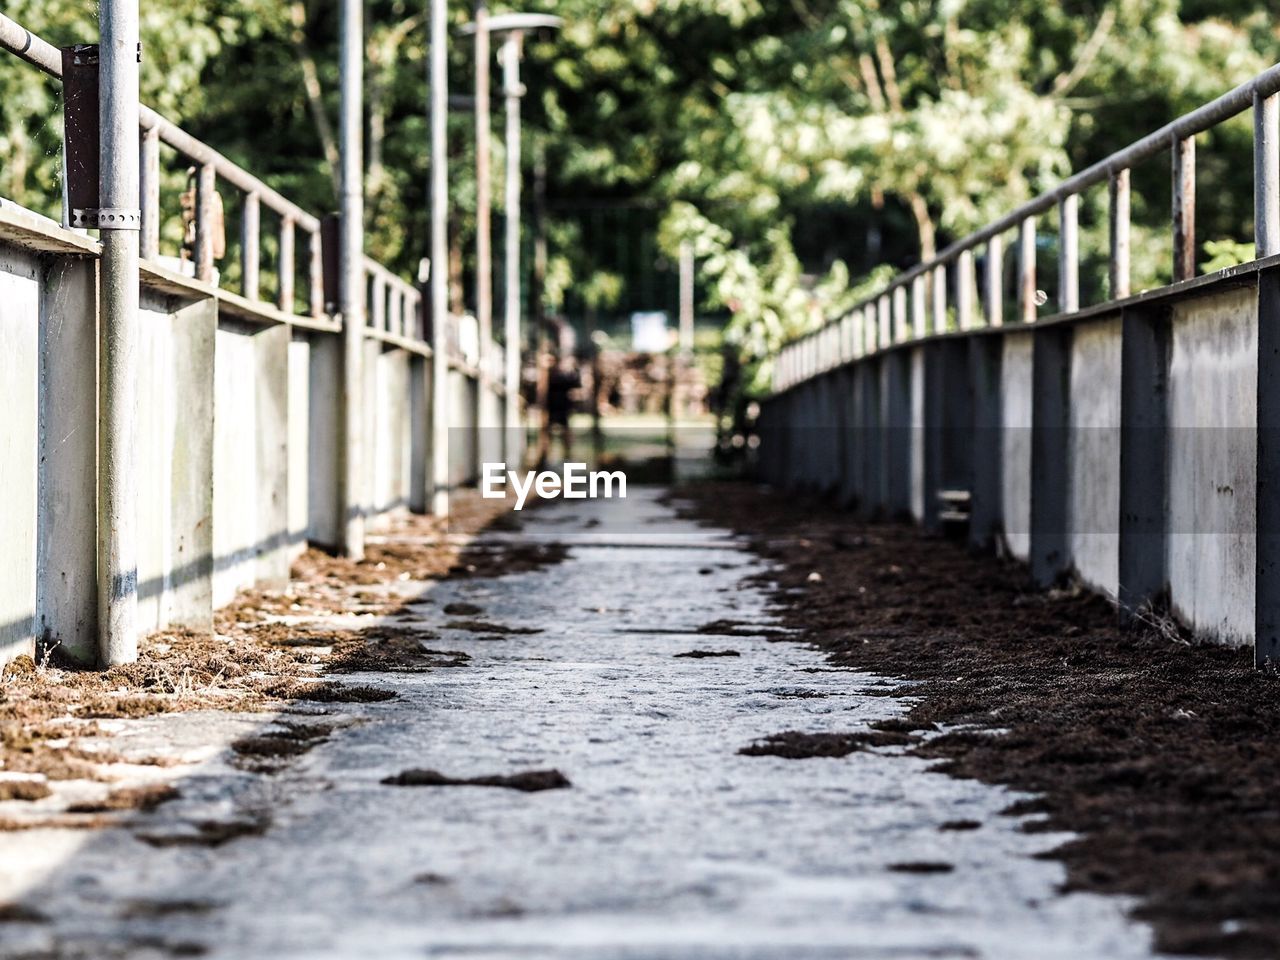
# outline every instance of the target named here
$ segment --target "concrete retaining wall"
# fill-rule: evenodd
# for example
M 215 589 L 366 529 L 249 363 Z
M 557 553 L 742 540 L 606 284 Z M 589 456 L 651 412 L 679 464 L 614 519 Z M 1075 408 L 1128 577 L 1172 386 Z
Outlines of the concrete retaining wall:
M 1079 314 L 934 338 L 868 352 L 820 373 L 822 359 L 801 358 L 815 373 L 762 404 L 759 466 L 762 479 L 782 487 L 832 492 L 836 501 L 871 516 L 909 516 L 937 529 L 938 493 L 947 488 L 967 489 L 971 496 L 970 541 L 1026 561 L 1044 585 L 1066 575 L 1117 599 L 1122 612 L 1150 602 L 1165 606 L 1196 633 L 1226 644 L 1255 644 L 1260 662 L 1280 651 L 1280 598 L 1259 586 L 1266 576 L 1280 583 L 1280 536 L 1257 537 L 1267 480 L 1280 484 L 1280 394 L 1259 371 L 1259 358 L 1280 355 L 1280 336 L 1258 337 L 1280 323 L 1280 264 L 1261 262 Z M 801 449 L 807 426 L 835 424 L 822 453 Z
M 310 543 L 330 547 L 338 541 L 339 410 L 342 350 L 340 327 L 328 319 L 294 321 L 153 265 L 144 265 L 140 323 L 137 424 L 139 625 L 145 630 L 176 626 L 210 630 L 214 611 L 246 587 L 279 586 L 288 579 L 290 562 Z M 0 524 L 6 559 L 0 566 L 0 662 L 35 651 L 38 637 L 87 663 L 96 658 L 97 243 L 5 203 L 0 211 L 0 484 L 6 498 Z M 426 508 L 430 443 L 430 360 L 423 346 L 391 341 L 371 330 L 367 342 L 364 516 L 374 525 L 392 511 Z M 500 391 L 459 362 L 451 361 L 452 478 L 460 486 L 476 476 L 481 421 L 500 439 Z M 476 419 L 481 395 L 490 421 Z

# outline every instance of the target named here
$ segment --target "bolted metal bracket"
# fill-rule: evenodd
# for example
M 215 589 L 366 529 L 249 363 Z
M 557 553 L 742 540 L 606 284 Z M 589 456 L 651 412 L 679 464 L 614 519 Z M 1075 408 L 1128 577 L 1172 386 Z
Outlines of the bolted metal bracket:
M 73 227 L 94 228 L 106 230 L 129 230 L 138 231 L 141 227 L 141 212 L 137 209 L 115 208 L 87 208 L 83 209 L 72 209 L 71 214 Z

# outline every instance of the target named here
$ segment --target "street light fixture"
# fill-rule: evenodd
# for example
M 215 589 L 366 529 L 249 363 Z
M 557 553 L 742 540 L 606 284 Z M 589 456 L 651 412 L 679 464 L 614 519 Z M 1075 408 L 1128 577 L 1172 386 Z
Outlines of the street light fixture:
M 475 102 L 477 139 L 477 319 L 479 323 L 482 357 L 487 351 L 492 330 L 489 173 L 490 165 L 489 130 L 488 39 L 493 34 L 505 34 L 501 53 L 506 120 L 505 216 L 506 222 L 504 275 L 506 295 L 504 319 L 506 350 L 503 380 L 506 399 L 504 421 L 504 454 L 509 465 L 517 460 L 521 450 L 519 406 L 520 366 L 520 272 L 519 268 L 521 180 L 521 140 L 520 99 L 525 91 L 519 79 L 519 64 L 526 32 L 559 29 L 564 21 L 555 15 L 510 13 L 489 17 L 484 0 L 477 5 L 475 21 L 460 28 L 463 35 L 476 35 L 476 79 Z

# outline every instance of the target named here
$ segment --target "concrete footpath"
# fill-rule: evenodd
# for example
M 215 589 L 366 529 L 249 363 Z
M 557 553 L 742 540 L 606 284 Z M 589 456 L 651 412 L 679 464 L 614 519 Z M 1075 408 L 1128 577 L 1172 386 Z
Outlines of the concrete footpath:
M 905 689 L 889 697 L 882 678 L 828 667 L 818 652 L 780 638 L 763 589 L 745 580 L 766 568 L 732 536 L 682 520 L 653 491 L 633 489 L 626 500 L 546 506 L 530 513 L 521 534 L 571 545 L 561 563 L 498 578 L 398 584 L 414 601 L 392 620 L 397 627 L 422 630 L 428 647 L 467 654 L 427 672 L 353 674 L 346 680 L 395 691 L 396 699 L 366 704 L 293 703 L 279 716 L 207 712 L 164 715 L 120 724 L 113 750 L 171 757 L 175 765 L 149 774 L 178 788 L 180 796 L 120 826 L 97 830 L 34 829 L 0 833 L 0 902 L 15 905 L 0 920 L 0 957 L 282 957 L 653 958 L 1113 958 L 1150 956 L 1150 932 L 1124 918 L 1126 901 L 1086 894 L 1058 895 L 1062 866 L 1033 857 L 1066 837 L 1021 832 L 1019 819 L 998 814 L 1022 795 L 927 772 L 928 763 L 892 746 L 862 748 L 845 757 L 796 759 L 738 754 L 739 749 L 781 731 L 853 733 L 905 712 Z M 556 769 L 572 785 L 535 792 L 480 786 L 397 786 L 381 781 L 415 767 L 462 779 Z M 332 730 L 293 757 L 249 767 L 228 746 L 247 735 L 303 730 L 321 721 Z M 352 623 L 337 614 L 322 621 L 336 629 Z M 22 923 L 22 908 L 45 919 Z

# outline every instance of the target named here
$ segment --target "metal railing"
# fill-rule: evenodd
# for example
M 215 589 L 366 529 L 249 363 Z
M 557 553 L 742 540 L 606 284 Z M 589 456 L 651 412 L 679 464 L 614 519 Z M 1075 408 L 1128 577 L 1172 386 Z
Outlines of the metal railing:
M 329 315 L 324 293 L 321 220 L 147 106 L 140 106 L 141 257 L 154 264 L 161 262 L 161 143 L 174 150 L 194 167 L 194 242 L 190 249 L 194 280 L 216 284 L 217 187 L 220 181 L 236 189 L 240 205 L 240 294 L 252 305 L 268 305 L 262 298 L 263 207 L 278 220 L 275 308 L 286 315 L 324 319 Z M 369 257 L 364 258 L 368 290 L 367 333 L 428 355 L 420 289 Z M 55 79 L 62 80 L 62 51 L 0 13 L 0 45 Z M 306 260 L 305 313 L 300 313 L 297 286 L 298 233 L 302 233 Z
M 1280 63 L 1240 86 L 1072 176 L 998 220 L 948 246 L 934 258 L 898 274 L 883 291 L 860 302 L 845 315 L 785 344 L 776 358 L 773 387 L 778 393 L 832 368 L 895 345 L 947 333 L 950 314 L 948 294 L 954 292 L 954 322 L 961 332 L 1004 325 L 1003 240 L 1006 233 L 1017 229 L 1016 320 L 1036 322 L 1043 295 L 1036 286 L 1036 219 L 1057 207 L 1059 222 L 1057 316 L 1080 312 L 1079 196 L 1088 188 L 1107 182 L 1109 194 L 1108 304 L 1130 297 L 1130 169 L 1168 150 L 1171 154 L 1173 173 L 1172 194 L 1173 284 L 1195 277 L 1195 136 L 1251 108 L 1254 122 L 1255 260 L 1280 254 Z M 975 270 L 975 252 L 986 247 L 981 288 Z

